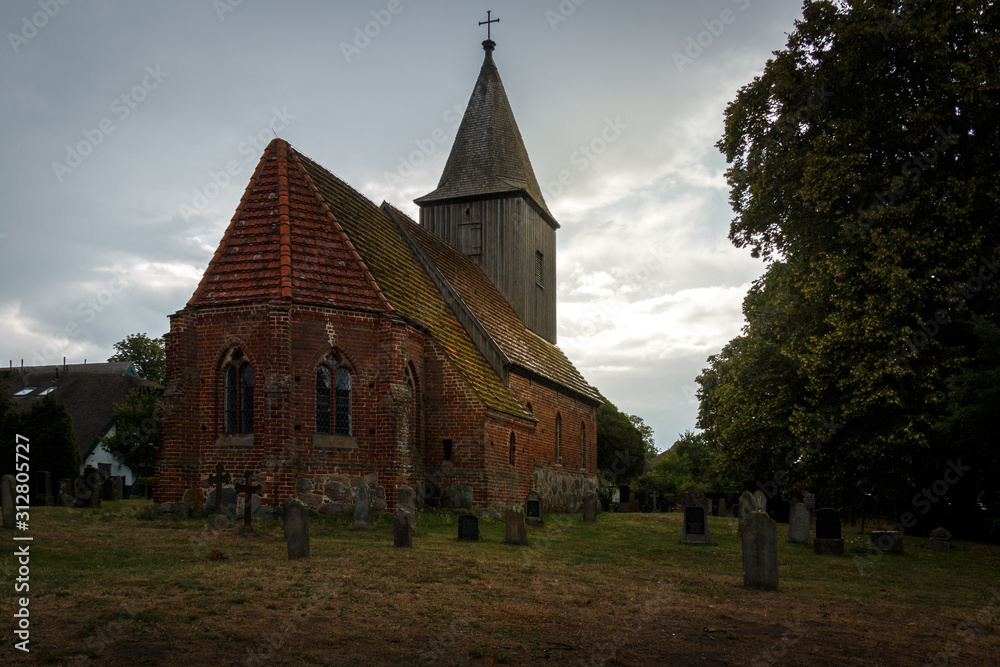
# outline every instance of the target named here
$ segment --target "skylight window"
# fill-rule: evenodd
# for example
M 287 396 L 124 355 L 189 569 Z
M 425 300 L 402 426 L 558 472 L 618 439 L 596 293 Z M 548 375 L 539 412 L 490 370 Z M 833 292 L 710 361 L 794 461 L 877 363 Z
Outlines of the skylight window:
M 14 397 L 26 396 L 31 393 L 38 388 L 33 386 L 31 387 L 25 387 L 19 391 L 14 394 Z
M 56 387 L 54 386 L 50 386 L 41 391 L 38 395 L 40 396 L 44 396 L 49 394 L 55 391 Z

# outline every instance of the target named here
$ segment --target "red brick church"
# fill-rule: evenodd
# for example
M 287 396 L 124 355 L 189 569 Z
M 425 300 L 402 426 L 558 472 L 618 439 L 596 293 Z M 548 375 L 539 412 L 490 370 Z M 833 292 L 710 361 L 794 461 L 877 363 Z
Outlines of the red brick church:
M 379 207 L 282 139 L 274 139 L 264 152 L 214 256 L 186 307 L 173 315 L 166 339 L 167 371 L 161 415 L 162 448 L 156 484 L 157 502 L 177 502 L 210 485 L 207 479 L 219 461 L 235 479 L 252 470 L 261 486 L 262 504 L 276 506 L 292 495 L 324 511 L 348 511 L 360 479 L 373 488 L 376 510 L 395 507 L 397 484 L 415 487 L 419 504 L 485 508 L 521 503 L 531 489 L 540 493 L 547 511 L 575 511 L 584 492 L 597 486 L 596 423 L 597 394 L 556 345 L 556 223 L 542 196 L 492 56 L 495 42 L 485 41 L 485 60 L 437 189 L 418 200 L 420 224 L 385 202 Z

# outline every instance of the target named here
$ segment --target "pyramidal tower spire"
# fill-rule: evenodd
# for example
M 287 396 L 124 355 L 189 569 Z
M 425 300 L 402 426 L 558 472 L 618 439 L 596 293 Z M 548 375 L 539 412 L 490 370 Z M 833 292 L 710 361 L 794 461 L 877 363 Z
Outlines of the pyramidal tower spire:
M 556 343 L 556 282 L 555 231 L 560 227 L 547 206 L 536 178 L 493 57 L 497 43 L 489 38 L 482 43 L 485 58 L 437 188 L 414 202 L 420 207 L 420 224 L 474 260 L 487 275 L 519 316 L 527 328 L 552 343 Z M 487 28 L 500 19 L 490 19 L 488 14 Z

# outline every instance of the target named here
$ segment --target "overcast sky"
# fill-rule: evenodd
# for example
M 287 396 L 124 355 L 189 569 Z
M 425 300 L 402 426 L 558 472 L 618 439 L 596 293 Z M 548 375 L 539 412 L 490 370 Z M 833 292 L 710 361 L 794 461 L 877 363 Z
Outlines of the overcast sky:
M 801 9 L 801 0 L 603 0 L 268 2 L 261 0 L 106 1 L 6 0 L 0 5 L 3 150 L 0 156 L 0 359 L 7 365 L 106 360 L 115 342 L 136 331 L 159 337 L 169 329 L 167 316 L 183 307 L 212 256 L 267 141 L 277 134 L 378 203 L 385 199 L 417 218 L 413 199 L 434 190 L 482 62 L 486 9 L 494 10 L 495 58 L 539 182 L 558 222 L 559 345 L 593 385 L 626 412 L 641 415 L 654 429 L 660 450 L 696 423 L 695 379 L 709 357 L 740 332 L 742 298 L 764 265 L 727 241 L 730 219 L 724 159 L 714 145 L 722 134 L 724 106 L 761 70 L 772 51 L 783 48 Z

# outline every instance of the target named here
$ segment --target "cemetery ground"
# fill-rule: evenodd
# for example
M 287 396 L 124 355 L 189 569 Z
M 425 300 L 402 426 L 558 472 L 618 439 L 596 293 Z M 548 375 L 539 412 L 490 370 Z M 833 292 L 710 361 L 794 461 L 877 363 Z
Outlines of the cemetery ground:
M 503 545 L 504 520 L 481 519 L 479 542 L 457 541 L 457 517 L 443 512 L 420 512 L 412 550 L 392 547 L 392 516 L 377 516 L 372 531 L 352 532 L 350 516 L 310 518 L 311 558 L 289 562 L 280 522 L 255 522 L 253 534 L 240 535 L 234 525 L 219 533 L 206 532 L 204 518 L 155 518 L 151 501 L 115 501 L 96 509 L 32 508 L 30 594 L 31 654 L 14 650 L 14 583 L 17 567 L 10 547 L 3 550 L 0 581 L 0 660 L 3 664 L 114 665 L 445 665 L 474 664 L 695 665 L 994 665 L 1000 649 L 1000 547 L 958 540 L 950 551 L 930 551 L 926 538 L 907 537 L 904 556 L 870 556 L 852 550 L 869 540 L 845 525 L 845 557 L 816 557 L 811 546 L 786 543 L 787 525 L 778 525 L 780 591 L 764 592 L 742 588 L 740 547 L 734 518 L 711 517 L 711 545 L 681 544 L 681 514 L 600 514 L 592 525 L 575 515 L 545 515 L 545 525 L 529 528 L 529 546 Z

